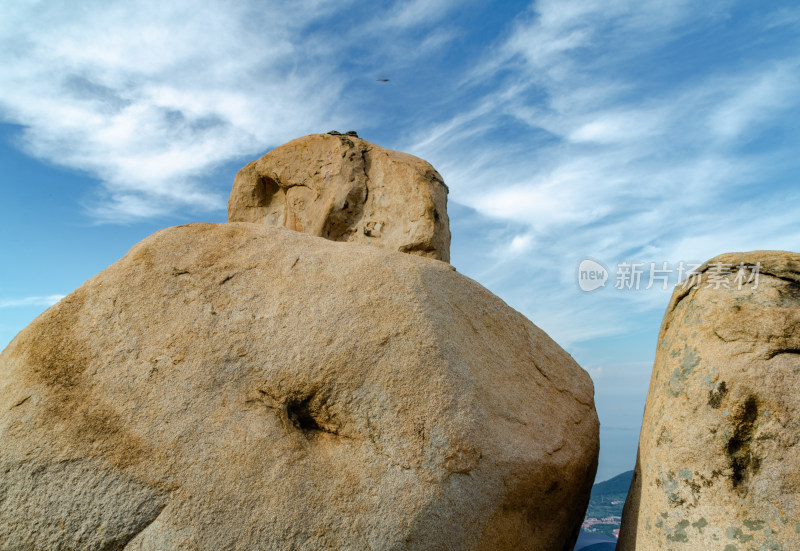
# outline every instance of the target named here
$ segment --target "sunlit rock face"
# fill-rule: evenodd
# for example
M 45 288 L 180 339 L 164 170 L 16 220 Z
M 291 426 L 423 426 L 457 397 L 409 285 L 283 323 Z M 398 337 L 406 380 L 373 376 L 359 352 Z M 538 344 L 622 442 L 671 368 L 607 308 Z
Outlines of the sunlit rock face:
M 322 134 L 314 134 L 296 139 L 273 150 L 241 169 L 235 179 L 228 206 L 228 221 L 284 226 L 290 229 L 336 241 L 359 242 L 418 255 L 449 261 L 450 233 L 447 212 L 447 188 L 438 172 L 427 162 L 411 155 L 383 148 L 354 136 Z
M 484 288 L 439 261 L 355 243 L 339 243 L 277 227 L 246 223 L 188 225 L 163 230 L 137 244 L 125 257 L 81 286 L 23 330 L 0 356 L 0 541 L 16 549 L 89 549 L 516 550 L 570 550 L 587 505 L 598 453 L 598 426 L 590 377 L 547 335 Z
M 775 251 L 723 254 L 701 266 L 698 280 L 675 290 L 662 324 L 640 439 L 637 465 L 623 515 L 618 550 L 673 548 L 699 550 L 796 549 L 800 530 L 800 300 L 800 254 Z

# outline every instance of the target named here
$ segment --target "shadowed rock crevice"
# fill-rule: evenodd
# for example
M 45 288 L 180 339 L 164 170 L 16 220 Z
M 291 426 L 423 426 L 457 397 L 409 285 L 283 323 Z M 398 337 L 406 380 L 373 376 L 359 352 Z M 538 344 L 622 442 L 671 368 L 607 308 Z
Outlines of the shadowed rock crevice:
M 285 405 L 287 417 L 296 428 L 304 432 L 321 431 L 324 429 L 318 423 L 316 417 L 317 413 L 310 408 L 310 403 L 314 396 L 310 396 L 303 399 L 291 399 Z
M 746 400 L 737 414 L 733 417 L 734 433 L 727 443 L 726 451 L 731 471 L 731 484 L 741 493 L 746 493 L 746 489 L 741 487 L 743 482 L 747 479 L 749 471 L 758 472 L 760 460 L 752 454 L 752 446 L 756 421 L 758 417 L 758 402 L 754 396 L 749 396 Z
M 779 349 L 770 351 L 767 353 L 766 358 L 768 360 L 780 355 L 784 354 L 795 355 L 800 355 L 800 348 L 788 348 L 786 349 Z
M 709 391 L 708 396 L 708 405 L 714 409 L 719 409 L 722 403 L 722 401 L 728 393 L 727 385 L 725 381 L 721 381 L 720 383 L 716 385 Z

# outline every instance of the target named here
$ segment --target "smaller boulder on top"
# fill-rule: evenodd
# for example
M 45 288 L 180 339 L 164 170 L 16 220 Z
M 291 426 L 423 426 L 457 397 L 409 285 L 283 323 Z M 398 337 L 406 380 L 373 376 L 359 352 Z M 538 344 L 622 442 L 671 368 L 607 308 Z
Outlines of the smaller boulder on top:
M 448 190 L 438 172 L 427 162 L 411 155 L 383 148 L 359 138 L 354 130 L 343 134 L 332 131 L 327 134 L 313 134 L 288 142 L 242 168 L 236 176 L 228 205 L 228 221 L 257 223 L 280 226 L 336 241 L 360 242 L 449 262 L 450 231 L 446 207 Z

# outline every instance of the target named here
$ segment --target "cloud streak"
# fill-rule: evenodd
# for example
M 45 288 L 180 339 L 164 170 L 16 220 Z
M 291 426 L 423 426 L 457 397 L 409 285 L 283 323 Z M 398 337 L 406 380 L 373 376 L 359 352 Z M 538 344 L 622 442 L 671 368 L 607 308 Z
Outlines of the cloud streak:
M 49 307 L 63 299 L 65 295 L 54 294 L 54 295 L 25 297 L 9 299 L 0 299 L 0 309 L 6 308 L 37 306 L 45 306 Z
M 220 194 L 203 180 L 203 175 L 231 158 L 260 152 L 264 147 L 307 132 L 321 120 L 336 119 L 331 110 L 344 85 L 320 40 L 301 38 L 306 27 L 327 15 L 326 3 L 310 1 L 292 3 L 262 2 L 252 5 L 223 3 L 141 2 L 110 5 L 86 2 L 78 9 L 63 2 L 18 4 L 4 15 L 1 32 L 3 73 L 0 77 L 0 110 L 4 119 L 25 126 L 22 141 L 29 154 L 87 172 L 103 181 L 103 188 L 94 201 L 93 214 L 100 219 L 114 220 L 163 215 L 179 208 L 205 211 L 224 207 Z
M 727 31 L 725 26 L 735 2 L 711 2 L 698 9 L 695 3 L 541 1 L 517 19 L 507 37 L 501 38 L 461 83 L 477 92 L 466 108 L 412 139 L 406 148 L 432 160 L 449 183 L 452 199 L 509 228 L 484 244 L 494 251 L 491 261 L 476 262 L 481 278 L 566 345 L 632 330 L 643 316 L 661 312 L 668 298 L 661 292 L 602 293 L 590 300 L 574 289 L 575 265 L 584 257 L 600 258 L 612 268 L 621 261 L 670 262 L 704 260 L 723 251 L 759 248 L 792 248 L 800 241 L 800 229 L 791 219 L 800 219 L 796 174 L 790 140 L 770 141 L 770 133 L 794 133 L 788 121 L 799 112 L 800 73 L 796 54 L 769 51 L 770 16 L 747 29 L 758 55 L 737 58 L 718 56 L 691 66 L 682 55 L 677 63 L 670 52 L 695 42 L 705 43 L 711 31 L 720 42 L 715 48 L 743 49 L 741 30 Z

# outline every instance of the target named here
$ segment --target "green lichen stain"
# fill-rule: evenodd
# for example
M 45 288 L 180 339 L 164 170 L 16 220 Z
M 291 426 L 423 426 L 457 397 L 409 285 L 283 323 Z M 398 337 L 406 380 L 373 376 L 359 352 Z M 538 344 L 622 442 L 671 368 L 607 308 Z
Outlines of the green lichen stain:
M 679 496 L 679 482 L 676 480 L 674 472 L 670 471 L 666 473 L 661 473 L 656 481 L 656 485 L 663 490 L 664 494 L 672 507 L 679 507 L 685 504 L 685 500 Z
M 800 522 L 798 524 L 797 522 L 795 528 L 796 532 L 796 533 L 800 534 Z
M 693 477 L 692 471 L 689 469 L 682 469 L 677 473 L 677 477 L 680 479 L 691 480 Z
M 726 545 L 723 551 L 738 551 L 738 549 L 735 545 L 729 544 L 727 545 Z
M 729 539 L 734 539 L 738 540 L 743 543 L 745 543 L 753 540 L 753 536 L 744 534 L 741 528 L 730 527 L 726 530 L 726 534 Z
M 695 347 L 689 348 L 687 344 L 684 351 L 684 356 L 682 361 L 681 368 L 686 374 L 690 373 L 700 362 L 700 358 Z
M 762 543 L 760 547 L 757 551 L 784 551 L 784 546 L 774 541 L 774 533 L 768 533 L 767 536 L 767 543 Z M 769 532 L 769 527 L 765 531 Z
M 675 368 L 669 379 L 668 385 L 668 389 L 671 394 L 676 397 L 683 392 L 687 377 L 700 362 L 700 358 L 695 347 L 690 348 L 687 344 L 684 349 L 680 366 Z
M 704 517 L 700 517 L 702 518 L 692 524 L 693 527 L 698 530 L 698 532 L 702 534 L 703 532 L 703 528 L 707 526 L 709 524 L 708 523 Z
M 666 536 L 667 541 L 680 542 L 688 542 L 688 537 L 685 530 L 689 525 L 689 520 L 682 520 L 675 526 L 672 529 Z
M 749 521 L 747 520 L 743 522 L 743 525 L 752 531 L 756 531 L 761 530 L 764 526 L 764 521 L 756 520 L 758 521 Z
M 768 525 L 764 527 L 763 535 L 764 533 L 765 543 L 763 543 L 758 551 L 784 551 L 784 548 L 782 544 L 775 542 L 776 534 Z M 796 526 L 796 531 L 800 532 L 797 528 Z

